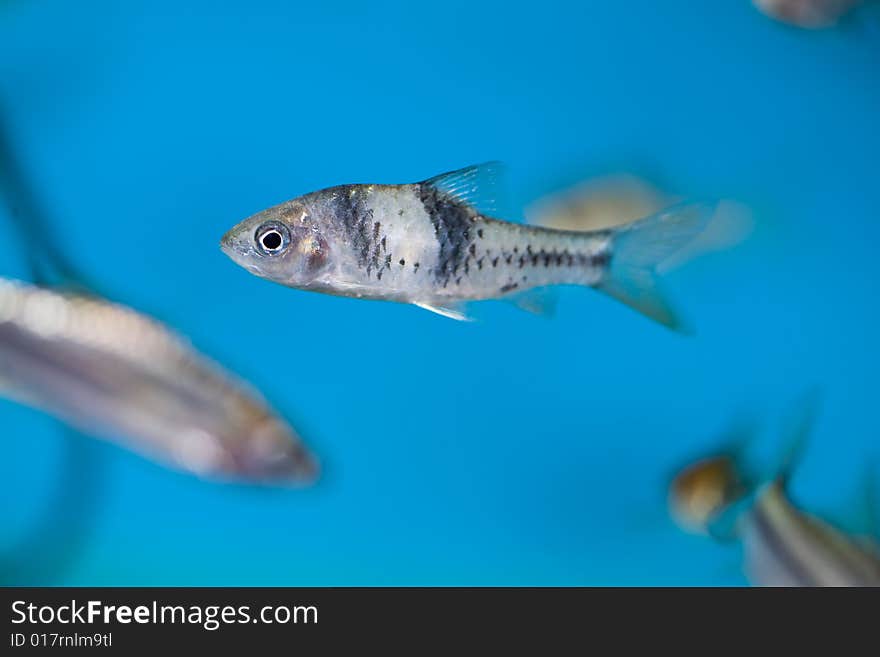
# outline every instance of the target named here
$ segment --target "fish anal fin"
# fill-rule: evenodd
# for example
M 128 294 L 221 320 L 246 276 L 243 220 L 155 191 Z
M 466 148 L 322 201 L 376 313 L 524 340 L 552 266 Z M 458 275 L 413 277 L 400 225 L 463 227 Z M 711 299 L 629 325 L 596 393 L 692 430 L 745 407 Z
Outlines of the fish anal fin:
M 555 290 L 548 288 L 537 288 L 509 295 L 506 299 L 520 309 L 535 315 L 541 316 L 547 318 L 551 318 L 555 316 L 558 304 L 558 295 Z
M 428 302 L 413 302 L 413 305 L 436 314 L 459 321 L 475 321 L 466 314 L 464 304 L 448 304 L 443 306 Z
M 615 278 L 603 281 L 598 287 L 602 291 L 609 296 L 630 307 L 649 318 L 676 332 L 688 335 L 694 331 L 682 320 L 660 290 L 656 277 L 652 271 L 635 268 L 617 269 Z

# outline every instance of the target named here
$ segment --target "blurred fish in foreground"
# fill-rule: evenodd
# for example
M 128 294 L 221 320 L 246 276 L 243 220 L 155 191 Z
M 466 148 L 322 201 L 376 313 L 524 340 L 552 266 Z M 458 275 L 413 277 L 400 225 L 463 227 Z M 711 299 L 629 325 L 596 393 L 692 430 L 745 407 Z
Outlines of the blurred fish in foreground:
M 94 297 L 39 287 L 7 279 L 0 279 L 0 394 L 56 415 L 79 429 L 122 442 L 125 446 L 163 463 L 209 478 L 268 483 L 310 482 L 316 475 L 316 464 L 291 428 L 271 410 L 258 392 L 192 348 L 188 342 L 158 322 L 131 309 Z
M 524 212 L 529 223 L 556 229 L 578 231 L 596 231 L 624 225 L 653 214 L 681 200 L 664 192 L 643 178 L 630 174 L 611 174 L 586 180 L 567 189 L 547 195 L 529 205 Z M 731 200 L 723 200 L 718 203 L 713 214 L 702 231 L 686 244 L 657 265 L 657 271 L 661 273 L 669 271 L 705 254 L 729 249 L 744 241 L 752 232 L 754 225 L 752 214 L 747 206 Z
M 751 583 L 760 586 L 880 586 L 880 547 L 875 539 L 851 536 L 827 522 L 802 510 L 792 502 L 787 489 L 793 459 L 789 458 L 772 476 L 763 479 L 750 472 L 741 453 L 726 450 L 703 458 L 683 469 L 671 483 L 669 498 L 672 515 L 681 527 L 688 531 L 741 540 L 745 551 L 745 571 Z M 812 420 L 799 422 L 793 449 L 801 449 Z
M 841 17 L 862 3 L 862 0 L 753 0 L 754 6 L 764 14 L 774 19 L 796 27 L 807 29 L 821 29 L 835 26 Z
M 271 484 L 311 483 L 317 475 L 317 465 L 292 428 L 272 410 L 258 391 L 194 349 L 186 339 L 147 315 L 97 296 L 51 239 L 54 233 L 18 164 L 7 133 L 0 124 L 0 193 L 21 236 L 35 279 L 59 281 L 59 286 L 37 286 L 0 277 L 0 394 L 51 413 L 80 430 L 105 437 L 164 464 L 211 479 Z

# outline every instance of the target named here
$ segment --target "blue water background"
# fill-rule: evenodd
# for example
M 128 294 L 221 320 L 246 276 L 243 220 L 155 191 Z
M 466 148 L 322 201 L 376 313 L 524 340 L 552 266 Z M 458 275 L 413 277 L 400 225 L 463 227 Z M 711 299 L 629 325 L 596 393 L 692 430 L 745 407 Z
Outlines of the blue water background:
M 0 542 L 5 555 L 52 517 L 56 534 L 49 556 L 30 559 L 30 583 L 219 585 L 464 584 L 744 584 L 738 549 L 677 531 L 665 512 L 665 486 L 673 469 L 712 447 L 739 412 L 752 413 L 764 426 L 758 449 L 772 453 L 783 413 L 803 390 L 817 383 L 825 392 L 824 407 L 791 491 L 804 506 L 853 522 L 866 464 L 878 455 L 878 298 L 880 226 L 880 41 L 866 13 L 838 29 L 806 33 L 769 21 L 744 0 L 698 3 L 681 0 L 396 3 L 180 2 L 72 3 L 55 0 L 0 1 L 0 101 L 22 163 L 71 258 L 112 297 L 156 314 L 193 338 L 196 344 L 260 386 L 289 415 L 325 463 L 325 478 L 312 490 L 266 490 L 206 483 L 163 469 L 109 444 L 87 442 L 88 462 L 56 493 L 70 447 L 54 420 L 8 401 L 0 402 L 2 520 Z M 733 198 L 752 207 L 757 228 L 744 246 L 693 263 L 667 277 L 669 292 L 698 329 L 691 339 L 672 334 L 594 292 L 565 289 L 556 318 L 543 320 L 501 303 L 482 304 L 477 324 L 455 323 L 415 308 L 316 295 L 271 285 L 232 265 L 216 246 L 225 229 L 257 210 L 315 189 L 345 182 L 407 182 L 491 158 L 507 162 L 513 219 L 530 201 L 595 174 L 634 171 L 683 196 Z M 28 278 L 20 244 L 7 224 L 0 232 L 2 274 Z

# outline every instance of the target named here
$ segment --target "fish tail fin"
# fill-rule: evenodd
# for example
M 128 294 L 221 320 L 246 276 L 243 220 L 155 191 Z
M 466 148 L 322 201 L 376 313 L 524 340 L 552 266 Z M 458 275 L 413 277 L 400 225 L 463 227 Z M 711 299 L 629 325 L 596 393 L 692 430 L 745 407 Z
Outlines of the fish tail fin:
M 656 270 L 658 266 L 687 244 L 702 231 L 714 211 L 715 204 L 693 202 L 678 204 L 651 216 L 613 230 L 610 266 L 603 279 L 596 287 L 603 292 L 669 328 L 681 332 L 688 332 L 680 319 L 661 293 Z

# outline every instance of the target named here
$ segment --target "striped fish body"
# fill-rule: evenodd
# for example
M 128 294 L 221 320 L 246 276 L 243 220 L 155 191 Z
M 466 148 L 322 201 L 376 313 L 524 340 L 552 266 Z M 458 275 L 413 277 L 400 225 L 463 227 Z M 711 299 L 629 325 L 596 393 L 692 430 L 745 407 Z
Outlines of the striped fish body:
M 803 513 L 791 503 L 781 483 L 774 482 L 761 491 L 753 507 L 744 520 L 743 540 L 746 552 L 746 567 L 750 580 L 756 584 L 766 586 L 880 586 L 880 555 L 870 546 L 858 543 L 840 531 L 816 517 Z
M 338 256 L 323 277 L 323 285 L 330 291 L 342 291 L 353 296 L 408 302 L 435 303 L 445 305 L 463 301 L 494 299 L 533 288 L 561 284 L 594 285 L 600 280 L 609 258 L 610 239 L 607 232 L 585 234 L 520 225 L 490 218 L 428 184 L 392 185 L 348 185 L 325 190 L 303 200 L 319 216 L 332 217 L 330 235 L 331 251 Z

